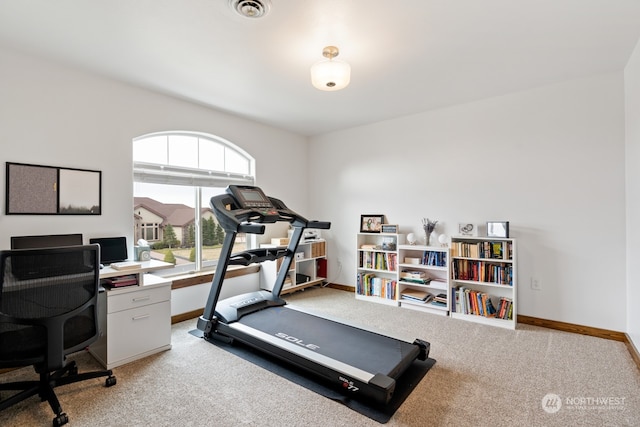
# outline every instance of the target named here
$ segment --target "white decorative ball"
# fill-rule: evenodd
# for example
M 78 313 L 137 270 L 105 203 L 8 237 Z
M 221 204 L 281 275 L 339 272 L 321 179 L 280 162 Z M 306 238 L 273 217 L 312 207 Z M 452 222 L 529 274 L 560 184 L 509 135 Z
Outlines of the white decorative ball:
M 448 236 L 447 236 L 444 234 L 440 234 L 438 238 L 438 241 L 442 244 L 444 244 L 448 242 Z
M 414 234 L 413 233 L 409 233 L 406 237 L 409 244 L 415 244 L 416 240 L 416 238 Z

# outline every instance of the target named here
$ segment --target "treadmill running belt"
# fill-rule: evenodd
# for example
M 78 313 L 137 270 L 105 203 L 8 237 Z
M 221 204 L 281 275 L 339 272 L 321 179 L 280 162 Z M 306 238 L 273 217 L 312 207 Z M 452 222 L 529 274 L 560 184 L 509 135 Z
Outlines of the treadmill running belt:
M 397 378 L 412 362 L 419 352 L 419 347 L 413 344 L 306 313 L 285 306 L 283 307 L 272 307 L 267 310 L 258 311 L 241 318 L 239 322 L 245 325 L 271 335 L 283 334 L 290 338 L 289 342 L 298 340 L 301 345 L 311 344 L 318 346 L 315 351 L 330 358 L 374 374 L 380 373 L 392 378 Z

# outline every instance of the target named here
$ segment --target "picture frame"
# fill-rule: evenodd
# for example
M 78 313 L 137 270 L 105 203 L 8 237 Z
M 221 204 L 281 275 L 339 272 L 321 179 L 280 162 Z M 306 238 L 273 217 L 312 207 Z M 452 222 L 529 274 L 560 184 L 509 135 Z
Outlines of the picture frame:
M 394 224 L 382 224 L 381 227 L 381 233 L 396 234 L 398 233 L 398 225 Z
M 22 163 L 6 162 L 6 183 L 5 214 L 10 215 L 101 215 L 101 184 L 102 176 L 101 171 L 28 164 Z
M 360 232 L 365 233 L 380 233 L 384 222 L 384 215 L 376 214 L 362 214 L 360 222 Z
M 464 236 L 478 236 L 478 227 L 476 224 L 472 223 L 459 223 L 458 226 L 458 231 L 459 235 Z
M 509 238 L 509 221 L 488 221 L 487 224 L 487 237 L 492 237 Z

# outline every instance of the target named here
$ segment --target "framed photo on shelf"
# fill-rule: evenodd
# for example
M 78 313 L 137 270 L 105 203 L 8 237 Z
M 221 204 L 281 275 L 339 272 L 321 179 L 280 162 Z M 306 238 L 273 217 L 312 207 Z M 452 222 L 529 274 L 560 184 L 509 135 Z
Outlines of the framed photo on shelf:
M 487 237 L 496 237 L 509 238 L 509 221 L 502 221 L 500 222 L 487 222 Z
M 476 224 L 470 223 L 459 223 L 458 226 L 458 231 L 459 235 L 464 236 L 478 236 L 478 228 Z
M 365 233 L 380 233 L 384 222 L 384 215 L 367 214 L 365 215 L 361 215 L 361 219 L 360 232 Z

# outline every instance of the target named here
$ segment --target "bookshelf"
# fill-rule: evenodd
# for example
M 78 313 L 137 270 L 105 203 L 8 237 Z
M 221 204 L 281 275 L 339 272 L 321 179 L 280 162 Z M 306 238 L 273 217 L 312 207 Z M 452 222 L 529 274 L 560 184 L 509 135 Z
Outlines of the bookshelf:
M 314 239 L 300 242 L 286 278 L 281 293 L 284 294 L 299 290 L 322 283 L 327 277 L 326 241 L 323 239 Z M 276 277 L 283 259 L 281 258 L 274 261 L 266 261 L 261 264 L 260 283 L 261 289 L 272 291 L 275 284 Z M 274 239 L 272 244 L 261 244 L 260 247 L 273 247 L 280 246 L 285 241 L 279 242 L 274 242 L 281 239 Z
M 428 312 L 441 315 L 448 315 L 450 309 L 449 300 L 449 265 L 450 255 L 448 247 L 441 247 L 417 245 L 398 245 L 398 299 L 400 307 Z
M 405 235 L 389 233 L 358 233 L 356 251 L 356 288 L 355 295 L 357 299 L 395 306 L 399 306 L 397 289 L 398 273 L 398 246 L 405 244 Z
M 449 298 L 451 317 L 511 329 L 515 329 L 517 321 L 517 263 L 516 240 L 512 238 L 474 237 L 451 237 L 451 273 Z

